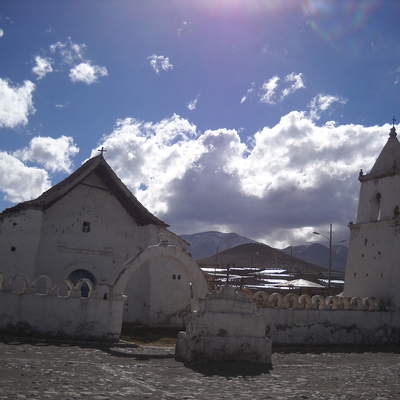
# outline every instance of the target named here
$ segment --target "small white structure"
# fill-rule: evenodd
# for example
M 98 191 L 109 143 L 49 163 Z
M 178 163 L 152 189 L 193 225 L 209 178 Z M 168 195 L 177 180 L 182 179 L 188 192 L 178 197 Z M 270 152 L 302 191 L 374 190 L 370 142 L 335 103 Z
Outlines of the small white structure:
M 271 342 L 265 335 L 265 323 L 254 302 L 248 296 L 232 287 L 224 286 L 217 291 L 208 294 L 205 299 L 199 301 L 199 309 L 191 314 L 185 332 L 179 332 L 176 348 L 176 358 L 187 362 L 206 361 L 246 361 L 265 364 L 271 364 Z
M 356 223 L 350 223 L 350 236 L 349 249 L 345 279 L 344 296 L 371 297 L 382 299 L 394 309 L 400 309 L 400 292 L 398 288 L 400 279 L 400 147 L 395 128 L 392 127 L 389 138 L 369 174 L 364 174 L 360 171 L 359 179 L 361 184 L 357 217 Z
M 103 157 L 99 156 L 90 159 L 71 175 L 34 200 L 24 202 L 3 211 L 0 216 L 0 329 L 21 325 L 30 325 L 31 331 L 65 334 L 84 337 L 109 335 L 115 338 L 119 333 L 124 304 L 124 317 L 126 321 L 156 326 L 182 327 L 191 303 L 207 293 L 207 284 L 203 273 L 187 251 L 187 243 L 167 229 L 168 225 L 150 213 L 133 195 L 115 174 Z M 41 313 L 45 309 L 51 310 L 48 319 Z

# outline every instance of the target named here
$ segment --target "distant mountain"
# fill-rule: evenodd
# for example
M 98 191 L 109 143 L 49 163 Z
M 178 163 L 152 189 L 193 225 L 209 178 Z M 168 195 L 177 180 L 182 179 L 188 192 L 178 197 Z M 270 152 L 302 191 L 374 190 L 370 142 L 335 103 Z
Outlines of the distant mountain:
M 326 268 L 319 266 L 289 255 L 285 252 L 260 243 L 247 243 L 220 252 L 216 255 L 197 260 L 199 264 L 204 267 L 207 266 L 211 267 L 233 265 L 237 267 L 259 267 L 280 268 L 285 269 L 291 272 L 296 272 L 308 274 L 317 274 L 322 272 L 326 272 Z
M 236 246 L 241 244 L 250 243 L 257 243 L 256 241 L 239 235 L 235 233 L 225 233 L 214 231 L 210 231 L 206 232 L 202 232 L 193 234 L 179 235 L 190 244 L 189 250 L 195 259 L 207 257 L 215 254 L 219 251 L 222 251 Z
M 282 250 L 287 254 L 291 254 L 296 257 L 314 264 L 320 265 L 328 268 L 329 264 L 329 248 L 325 246 L 318 243 L 313 243 L 300 246 L 294 246 L 288 247 Z M 332 252 L 332 269 L 340 271 L 344 271 L 346 263 L 348 250 L 346 246 L 338 245 L 340 246 L 335 246 Z

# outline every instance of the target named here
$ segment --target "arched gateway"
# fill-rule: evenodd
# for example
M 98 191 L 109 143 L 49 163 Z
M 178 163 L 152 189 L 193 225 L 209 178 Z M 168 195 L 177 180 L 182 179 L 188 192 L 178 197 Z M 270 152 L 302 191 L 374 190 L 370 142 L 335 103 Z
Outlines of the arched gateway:
M 148 296 L 140 301 L 141 304 L 145 299 L 149 299 L 148 310 L 149 325 L 166 325 L 166 321 L 173 320 L 175 325 L 182 325 L 184 317 L 190 310 L 190 306 L 200 298 L 204 298 L 208 290 L 206 279 L 196 262 L 185 250 L 178 246 L 164 242 L 157 245 L 151 245 L 129 259 L 124 263 L 111 286 L 112 300 L 120 303 L 120 310 L 116 313 L 113 325 L 121 330 L 122 322 L 124 301 L 127 293 L 131 296 L 132 290 L 127 291 L 128 285 L 137 272 L 152 262 L 154 273 L 158 276 L 143 284 L 149 286 L 143 289 L 148 292 Z M 110 309 L 115 311 L 114 307 Z

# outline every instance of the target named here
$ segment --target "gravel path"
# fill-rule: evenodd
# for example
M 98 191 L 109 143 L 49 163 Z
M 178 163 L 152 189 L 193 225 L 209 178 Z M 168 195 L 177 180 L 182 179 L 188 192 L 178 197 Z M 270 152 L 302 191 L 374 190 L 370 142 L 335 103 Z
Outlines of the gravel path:
M 337 349 L 304 349 L 300 352 L 278 350 L 273 354 L 272 369 L 262 369 L 236 364 L 206 366 L 202 365 L 190 368 L 173 359 L 173 348 L 137 347 L 120 344 L 113 347 L 93 347 L 82 345 L 51 343 L 31 343 L 0 339 L 0 399 L 61 399 L 66 400 L 79 399 L 96 400 L 119 399 L 231 399 L 299 399 L 369 400 L 400 399 L 400 356 L 398 348 L 379 348 L 353 353 Z

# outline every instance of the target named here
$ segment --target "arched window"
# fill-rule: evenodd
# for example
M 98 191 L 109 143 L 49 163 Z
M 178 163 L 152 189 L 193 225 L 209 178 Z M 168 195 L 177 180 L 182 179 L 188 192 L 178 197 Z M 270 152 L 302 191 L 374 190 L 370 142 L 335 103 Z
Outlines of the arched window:
M 78 282 L 83 281 L 80 286 L 80 291 L 81 297 L 85 297 L 85 298 L 89 297 L 92 289 L 95 285 L 96 284 L 96 280 L 93 274 L 86 270 L 81 269 L 73 271 L 69 274 L 68 278 L 72 283 L 75 287 L 78 283 Z
M 371 200 L 371 221 L 380 221 L 381 219 L 381 207 L 382 197 L 380 193 L 378 191 L 373 197 Z
M 93 274 L 90 272 L 86 270 L 80 269 L 74 271 L 69 274 L 68 279 L 74 284 L 72 285 L 76 285 L 78 281 L 83 279 L 87 279 L 93 283 L 94 286 L 96 284 L 96 280 Z
M 88 283 L 85 281 L 84 281 L 81 286 L 80 291 L 81 289 L 81 297 L 88 298 L 90 293 L 90 288 Z

